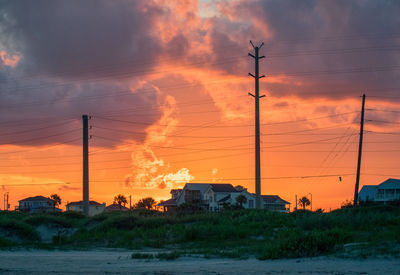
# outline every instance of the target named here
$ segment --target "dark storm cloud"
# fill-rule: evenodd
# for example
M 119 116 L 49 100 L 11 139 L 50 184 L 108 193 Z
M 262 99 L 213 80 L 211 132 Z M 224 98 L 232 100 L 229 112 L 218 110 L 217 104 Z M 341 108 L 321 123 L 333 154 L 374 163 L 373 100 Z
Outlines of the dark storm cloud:
M 116 1 L 80 0 L 65 1 L 59 0 L 20 1 L 0 1 L 0 26 L 1 42 L 8 51 L 22 53 L 24 58 L 22 63 L 30 73 L 40 74 L 70 76 L 75 77 L 85 75 L 102 74 L 106 75 L 115 70 L 122 71 L 132 68 L 132 61 L 140 61 L 141 57 L 145 56 L 147 61 L 152 61 L 156 58 L 162 47 L 156 36 L 151 35 L 154 19 L 163 12 L 151 1 L 130 1 L 120 0 Z
M 152 87 L 143 87 L 132 93 L 126 85 L 109 82 L 97 82 L 77 85 L 57 86 L 40 90 L 20 91 L 1 94 L 0 121 L 0 144 L 12 144 L 30 146 L 52 144 L 74 140 L 73 144 L 81 144 L 82 128 L 81 114 L 87 114 L 93 116 L 89 124 L 94 126 L 89 132 L 94 135 L 92 145 L 97 146 L 113 146 L 129 139 L 141 142 L 145 139 L 146 134 L 132 134 L 137 131 L 143 133 L 148 126 L 157 121 L 161 114 L 160 106 L 162 99 Z M 130 121 L 138 121 L 138 124 L 117 123 L 112 120 L 106 120 L 101 117 Z M 119 131 L 97 129 L 97 125 L 106 128 L 123 130 Z
M 155 21 L 163 15 L 163 10 L 151 1 L 110 1 L 100 0 L 70 1 L 52 0 L 18 1 L 0 1 L 0 49 L 10 54 L 20 54 L 22 58 L 16 68 L 11 68 L 0 63 L 0 144 L 14 144 L 26 146 L 52 144 L 82 137 L 80 131 L 82 114 L 105 116 L 112 113 L 114 118 L 141 122 L 136 125 L 120 124 L 107 120 L 94 120 L 90 123 L 109 128 L 118 128 L 128 132 L 106 130 L 92 129 L 93 134 L 111 139 L 97 139 L 92 142 L 96 146 L 114 146 L 127 139 L 133 139 L 141 143 L 145 138 L 144 134 L 132 135 L 128 131 L 141 132 L 160 118 L 163 99 L 152 86 L 138 86 L 138 77 L 143 77 L 143 71 L 149 71 L 154 67 L 159 56 L 165 54 L 175 54 L 175 50 L 184 53 L 188 46 L 185 37 L 177 35 L 169 45 L 163 45 L 157 36 Z M 132 86 L 142 88 L 134 88 L 135 94 L 130 91 Z M 65 118 L 73 118 L 73 121 L 65 122 Z M 176 46 L 179 41 L 180 48 Z M 57 126 L 45 128 L 52 125 Z
M 390 92 L 399 94 L 398 89 L 393 92 L 393 88 L 400 87 L 399 63 L 400 31 L 400 1 L 376 1 L 372 0 L 358 1 L 318 1 L 310 0 L 302 1 L 276 0 L 266 1 L 233 1 L 223 9 L 226 14 L 233 17 L 229 24 L 236 24 L 239 20 L 243 25 L 252 24 L 248 30 L 246 39 L 240 34 L 234 31 L 229 35 L 231 40 L 247 42 L 249 39 L 264 40 L 265 45 L 260 51 L 268 57 L 261 62 L 261 71 L 267 75 L 287 75 L 291 78 L 285 83 L 263 85 L 275 96 L 284 96 L 288 94 L 293 94 L 305 96 L 319 96 L 324 94 L 328 97 L 339 98 L 358 95 L 363 92 L 376 95 Z M 264 37 L 266 30 L 270 34 L 269 38 Z M 294 84 L 300 80 L 302 83 L 301 87 Z

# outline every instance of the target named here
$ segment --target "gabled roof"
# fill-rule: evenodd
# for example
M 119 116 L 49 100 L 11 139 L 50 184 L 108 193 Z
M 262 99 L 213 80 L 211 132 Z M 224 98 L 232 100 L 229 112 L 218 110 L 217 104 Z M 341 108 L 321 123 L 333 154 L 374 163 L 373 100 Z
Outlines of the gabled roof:
M 177 206 L 176 199 L 170 199 L 159 203 L 158 206 Z
M 376 185 L 364 185 L 359 192 L 359 199 L 362 200 L 367 200 L 367 199 L 371 200 L 374 198 L 377 191 L 378 186 Z
M 231 185 L 232 184 L 210 184 L 211 188 L 214 192 L 226 192 L 230 193 L 235 192 L 240 192 Z
M 110 211 L 126 211 L 130 209 L 122 205 L 121 206 L 118 204 L 114 203 L 110 205 L 105 208 L 105 210 Z
M 53 200 L 49 198 L 47 198 L 43 196 L 37 196 L 33 197 L 29 197 L 21 200 L 18 202 L 29 202 L 40 201 L 44 201 L 52 203 L 54 203 L 54 200 Z
M 288 202 L 282 199 L 277 195 L 263 195 L 261 196 L 264 202 L 269 203 L 279 203 L 290 204 L 290 202 Z
M 83 207 L 83 201 L 79 201 L 75 202 L 71 202 L 66 205 L 67 206 L 78 206 L 82 205 Z M 100 206 L 103 205 L 95 201 L 89 201 L 89 205 L 96 206 Z
M 184 188 L 184 189 L 195 190 L 199 190 L 203 195 L 206 190 L 207 192 L 207 188 L 211 185 L 208 183 L 186 183 L 185 187 Z
M 400 180 L 398 179 L 394 179 L 390 178 L 378 185 L 378 189 L 400 189 Z

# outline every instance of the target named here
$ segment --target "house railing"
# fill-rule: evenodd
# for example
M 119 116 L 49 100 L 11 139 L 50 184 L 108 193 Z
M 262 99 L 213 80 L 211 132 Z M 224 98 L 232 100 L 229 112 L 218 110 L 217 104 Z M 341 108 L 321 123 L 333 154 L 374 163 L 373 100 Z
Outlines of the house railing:
M 375 200 L 384 201 L 395 200 L 400 199 L 400 194 L 378 194 L 375 196 Z

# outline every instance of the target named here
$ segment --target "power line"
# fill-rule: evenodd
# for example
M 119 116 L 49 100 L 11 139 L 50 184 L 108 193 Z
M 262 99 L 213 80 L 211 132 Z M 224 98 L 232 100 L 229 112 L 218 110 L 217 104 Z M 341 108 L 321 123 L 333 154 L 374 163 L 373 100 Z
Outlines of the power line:
M 347 112 L 341 113 L 325 116 L 307 118 L 305 119 L 291 120 L 275 122 L 265 123 L 260 123 L 260 125 L 264 126 L 269 125 L 284 124 L 293 123 L 304 122 L 323 119 L 352 114 L 357 113 L 353 111 L 351 112 Z M 99 116 L 95 116 L 95 118 L 98 118 L 111 121 L 125 123 L 130 124 L 149 125 L 168 126 L 170 125 L 165 124 L 161 124 L 149 123 L 134 121 L 130 121 L 118 119 L 114 119 L 106 117 Z M 224 125 L 208 126 L 208 128 L 222 128 L 233 127 L 231 128 L 240 127 L 254 127 L 254 124 L 250 124 L 246 125 Z M 176 125 L 173 127 L 182 127 L 186 128 L 188 127 L 192 128 L 197 126 L 189 125 Z
M 374 111 L 387 112 L 396 113 L 400 113 L 400 111 L 393 110 L 379 109 L 366 108 L 366 110 L 370 111 Z
M 50 146 L 48 146 L 45 148 L 43 149 L 45 150 L 56 147 L 58 146 L 67 144 L 72 143 L 76 141 L 81 140 L 80 138 L 76 138 L 78 139 L 74 139 L 64 142 L 60 142 Z M 23 150 L 7 152 L 0 152 L 0 156 L 2 154 L 14 154 L 18 153 L 29 152 L 34 151 L 39 149 L 26 149 L 28 150 Z
M 43 127 L 30 129 L 26 130 L 19 131 L 7 133 L 1 133 L 0 136 L 6 136 L 11 135 L 22 134 L 29 133 L 42 130 L 56 127 L 60 127 L 60 126 L 69 124 L 69 122 L 65 123 L 59 123 L 46 126 Z
M 35 186 L 52 185 L 66 185 L 70 183 L 62 182 L 63 183 L 59 182 L 61 183 L 43 183 L 27 184 L 0 184 L 0 186 L 12 186 L 16 187 L 21 186 Z
M 7 142 L 2 144 L 2 145 L 6 144 L 10 144 L 23 143 L 34 141 L 41 140 L 52 137 L 60 136 L 74 132 L 81 130 L 79 129 L 73 129 L 75 130 L 66 131 L 61 133 L 55 134 L 44 136 L 39 137 L 35 138 L 27 139 L 16 141 Z

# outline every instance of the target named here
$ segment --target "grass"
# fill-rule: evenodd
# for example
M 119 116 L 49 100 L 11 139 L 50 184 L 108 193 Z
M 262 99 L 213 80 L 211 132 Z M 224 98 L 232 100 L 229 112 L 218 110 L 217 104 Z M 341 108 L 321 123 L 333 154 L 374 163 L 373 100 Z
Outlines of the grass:
M 176 214 L 164 214 L 153 211 L 141 211 L 114 213 L 105 213 L 89 218 L 84 217 L 78 213 L 62 213 L 29 215 L 21 213 L 0 213 L 0 228 L 23 239 L 22 243 L 26 246 L 44 247 L 66 249 L 105 247 L 134 249 L 151 248 L 162 248 L 172 252 L 159 253 L 154 255 L 145 253 L 132 254 L 132 258 L 151 257 L 162 260 L 172 260 L 181 256 L 193 254 L 209 257 L 223 257 L 241 259 L 252 257 L 260 259 L 295 258 L 339 253 L 347 243 L 366 243 L 367 247 L 357 247 L 357 255 L 372 254 L 372 247 L 376 247 L 379 253 L 394 256 L 400 256 L 399 250 L 387 249 L 382 245 L 400 241 L 400 206 L 369 206 L 365 207 L 340 209 L 329 213 L 301 211 L 288 214 L 271 212 L 263 210 L 237 210 L 218 213 Z M 73 235 L 61 234 L 54 236 L 52 244 L 42 245 L 34 228 L 40 225 L 55 225 L 59 227 L 73 229 Z M 0 238 L 0 248 L 12 247 L 21 244 L 2 234 Z
M 17 242 L 26 241 L 36 241 L 40 239 L 39 235 L 36 231 L 35 228 L 21 221 L 15 220 L 9 220 L 3 217 L 0 220 L 0 229 L 1 233 L 5 236 L 1 236 L 5 239 L 3 242 L 9 240 L 10 238 L 16 240 Z

